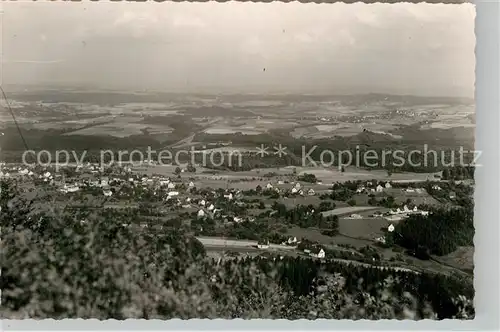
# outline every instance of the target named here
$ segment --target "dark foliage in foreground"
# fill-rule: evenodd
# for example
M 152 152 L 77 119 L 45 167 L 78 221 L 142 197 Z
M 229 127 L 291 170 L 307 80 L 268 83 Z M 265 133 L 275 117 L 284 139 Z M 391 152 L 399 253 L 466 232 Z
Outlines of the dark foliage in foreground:
M 330 262 L 321 263 L 310 259 L 263 257 L 218 261 L 207 258 L 203 247 L 198 241 L 179 230 L 159 230 L 140 227 L 140 222 L 132 217 L 117 216 L 105 211 L 95 215 L 85 211 L 66 216 L 56 210 L 41 214 L 31 213 L 28 203 L 18 198 L 14 189 L 3 182 L 1 196 L 2 255 L 1 262 L 2 316 L 12 318 L 92 318 L 107 319 L 144 318 L 148 319 L 189 318 L 335 318 L 357 319 L 404 318 L 472 318 L 472 285 L 462 281 L 442 276 L 389 271 Z

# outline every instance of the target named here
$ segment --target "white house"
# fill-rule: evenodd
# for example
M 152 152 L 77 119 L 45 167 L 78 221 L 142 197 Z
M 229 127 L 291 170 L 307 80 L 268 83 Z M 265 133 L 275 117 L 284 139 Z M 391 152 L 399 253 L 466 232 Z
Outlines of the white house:
M 325 252 L 321 247 L 320 249 L 316 248 L 309 254 L 313 257 L 321 258 L 325 258 Z
M 376 190 L 378 192 L 383 192 L 384 191 L 384 187 L 380 186 L 382 185 L 377 185 Z
M 193 182 L 192 181 L 187 185 L 191 188 L 193 188 L 195 186 Z
M 297 189 L 300 189 L 301 187 L 300 183 L 298 181 L 295 185 L 296 190 Z
M 393 232 L 395 228 L 393 225 L 394 224 L 390 224 L 388 227 L 388 231 L 391 232 Z
M 206 203 L 205 200 L 201 200 L 199 204 L 202 206 L 205 206 Z
M 272 189 L 273 187 L 271 183 L 268 183 L 266 186 L 267 189 Z
M 388 182 L 385 183 L 385 188 L 388 189 L 392 188 L 392 185 Z
M 410 212 L 410 211 L 407 205 L 404 205 L 404 209 L 403 207 L 404 212 Z
M 239 223 L 243 221 L 243 219 L 239 217 L 235 216 L 234 218 L 233 216 L 233 221 L 237 223 Z
M 112 196 L 112 191 L 110 189 L 107 189 L 103 190 L 103 192 L 104 196 L 108 197 Z
M 205 212 L 201 209 L 200 209 L 197 214 L 198 217 L 204 217 L 205 216 Z
M 191 202 L 191 198 L 189 196 L 187 199 L 186 197 L 186 202 L 189 202 L 187 203 Z
M 429 214 L 429 212 L 427 211 L 421 211 L 421 215 L 424 216 L 428 216 Z
M 179 195 L 179 192 L 176 191 L 172 191 L 168 193 L 169 198 L 170 197 L 177 196 Z
M 50 172 L 46 172 L 46 174 L 45 172 L 43 176 L 46 178 L 48 178 L 52 175 L 51 174 Z
M 356 193 L 363 193 L 365 191 L 365 187 L 363 186 L 359 187 L 358 187 L 356 191 Z
M 290 237 L 287 242 L 288 244 L 292 244 L 297 243 L 297 238 L 295 237 Z
M 103 187 L 105 187 L 109 185 L 109 178 L 105 177 L 104 177 L 102 178 L 101 178 L 100 182 L 100 186 Z
M 292 194 L 296 194 L 298 191 L 298 189 L 294 187 L 295 188 L 292 188 L 291 192 Z
M 167 188 L 170 189 L 175 189 L 175 184 L 170 182 L 170 184 L 169 182 Z
M 233 197 L 232 193 L 228 193 L 230 194 L 225 194 L 224 197 L 225 198 L 229 200 L 232 200 L 233 198 Z
M 412 193 L 416 191 L 412 188 L 407 188 L 405 191 L 408 193 Z
M 432 186 L 433 191 L 434 190 L 438 190 L 439 191 L 443 189 L 438 185 L 436 184 Z
M 414 206 L 413 211 L 414 212 L 418 212 L 418 210 L 417 206 Z
M 308 190 L 308 195 L 313 196 L 315 195 L 315 192 L 312 188 Z
M 382 237 L 375 238 L 376 241 L 384 244 L 386 243 L 386 240 L 384 236 L 380 236 Z
M 278 183 L 278 185 L 282 185 L 285 183 L 281 180 L 279 180 Z
M 362 219 L 362 216 L 358 214 L 352 214 L 348 217 L 351 219 Z
M 213 204 L 211 204 L 208 208 L 209 211 L 215 210 L 213 209 L 215 208 Z
M 29 171 L 28 176 L 32 176 L 35 174 L 31 171 Z
M 21 175 L 27 175 L 29 171 L 27 170 L 29 169 L 22 169 L 24 170 L 20 170 L 19 173 Z

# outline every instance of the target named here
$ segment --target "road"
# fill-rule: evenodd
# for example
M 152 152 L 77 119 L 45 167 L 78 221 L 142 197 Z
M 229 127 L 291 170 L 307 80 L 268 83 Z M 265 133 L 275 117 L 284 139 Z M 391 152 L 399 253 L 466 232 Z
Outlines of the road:
M 322 212 L 322 215 L 325 217 L 335 215 L 339 216 L 344 215 L 354 214 L 359 212 L 363 212 L 373 210 L 379 210 L 382 208 L 380 207 L 366 206 L 362 206 L 358 207 L 354 206 L 355 207 L 347 207 L 337 208 L 335 209 Z
M 240 240 L 233 240 L 218 238 L 196 237 L 205 247 L 210 248 L 223 248 L 228 250 L 235 249 L 239 249 L 246 248 L 253 251 L 256 250 L 257 243 L 256 241 Z M 340 263 L 368 267 L 376 268 L 384 270 L 404 271 L 408 272 L 419 273 L 421 272 L 413 270 L 407 268 L 401 267 L 383 266 L 373 265 L 366 263 L 351 260 L 332 258 L 327 260 L 334 261 Z M 269 250 L 286 250 L 290 252 L 299 253 L 295 247 L 274 244 L 270 244 L 268 251 Z M 266 249 L 260 249 L 263 251 L 267 251 Z
M 205 247 L 226 248 L 230 249 L 231 248 L 244 248 L 253 249 L 257 246 L 258 242 L 257 241 L 241 240 L 233 240 L 221 238 L 217 238 L 197 237 L 197 238 Z M 269 249 L 286 250 L 295 250 L 294 247 L 287 246 L 274 244 L 270 244 Z

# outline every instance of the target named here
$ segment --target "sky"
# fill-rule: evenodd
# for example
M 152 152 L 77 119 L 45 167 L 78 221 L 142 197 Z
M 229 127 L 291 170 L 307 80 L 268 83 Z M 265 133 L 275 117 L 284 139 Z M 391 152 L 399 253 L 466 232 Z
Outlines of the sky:
M 59 2 L 4 2 L 1 19 L 2 41 L 1 77 L 3 84 L 103 88 L 184 92 L 252 93 L 388 93 L 439 96 L 473 96 L 475 63 L 474 6 L 470 4 L 453 5 L 433 4 L 365 4 L 241 3 L 193 3 L 151 2 L 143 3 Z

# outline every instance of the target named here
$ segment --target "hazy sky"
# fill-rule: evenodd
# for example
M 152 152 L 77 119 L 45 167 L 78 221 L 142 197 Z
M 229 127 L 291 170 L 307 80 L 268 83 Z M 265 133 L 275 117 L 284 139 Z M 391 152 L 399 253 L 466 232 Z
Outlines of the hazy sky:
M 3 3 L 2 78 L 4 84 L 52 84 L 83 85 L 107 88 L 146 89 L 194 92 L 204 90 L 224 92 L 250 92 L 359 93 L 380 92 L 427 95 L 459 95 L 472 96 L 474 89 L 475 43 L 474 26 L 475 10 L 473 5 L 399 4 L 293 4 L 273 3 L 264 4 L 244 3 L 72 3 L 58 2 Z

